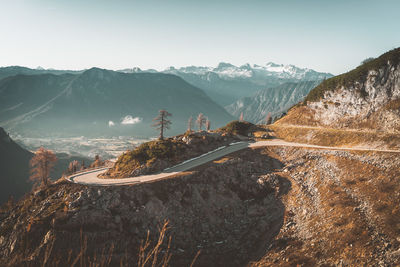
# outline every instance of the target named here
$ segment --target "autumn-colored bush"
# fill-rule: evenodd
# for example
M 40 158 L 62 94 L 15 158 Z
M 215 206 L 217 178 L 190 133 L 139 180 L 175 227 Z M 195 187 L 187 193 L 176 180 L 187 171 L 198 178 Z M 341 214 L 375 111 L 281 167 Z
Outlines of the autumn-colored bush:
M 244 121 L 232 121 L 225 126 L 221 128 L 218 129 L 219 132 L 227 133 L 229 134 L 236 135 L 240 135 L 247 136 L 249 131 L 251 127 L 254 127 L 254 124 Z

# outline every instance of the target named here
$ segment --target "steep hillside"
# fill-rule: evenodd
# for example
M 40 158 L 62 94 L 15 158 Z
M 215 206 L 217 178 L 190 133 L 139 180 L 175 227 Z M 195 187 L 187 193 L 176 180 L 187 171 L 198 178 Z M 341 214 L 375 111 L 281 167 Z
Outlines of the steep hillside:
M 189 84 L 177 76 L 167 74 L 149 73 L 127 74 L 94 68 L 79 74 L 72 74 L 54 75 L 50 74 L 38 75 L 19 75 L 6 78 L 0 81 L 0 105 L 2 109 L 0 113 L 0 122 L 7 129 L 20 133 L 41 135 L 45 134 L 58 135 L 84 135 L 88 136 L 121 135 L 157 135 L 150 126 L 159 109 L 166 109 L 173 114 L 171 134 L 183 131 L 186 127 L 186 122 L 190 115 L 194 117 L 200 112 L 204 113 L 211 121 L 214 127 L 224 124 L 233 118 L 226 111 L 215 103 L 201 90 Z
M 12 195 L 16 200 L 31 190 L 33 184 L 29 180 L 30 173 L 29 160 L 33 157 L 33 153 L 23 148 L 12 140 L 4 130 L 4 129 L 0 127 L 0 180 L 1 184 L 0 191 L 0 205 L 6 201 Z M 85 161 L 87 165 L 93 160 L 79 156 L 73 156 L 63 153 L 56 153 L 57 159 L 58 159 L 50 174 L 51 179 L 59 179 L 67 169 L 70 162 L 76 160 L 80 162 Z
M 237 119 L 243 112 L 245 120 L 256 123 L 265 123 L 265 119 L 269 112 L 274 117 L 279 116 L 284 112 L 286 112 L 289 108 L 303 99 L 315 87 L 322 81 L 307 81 L 296 83 L 285 83 L 279 86 L 259 91 L 252 96 L 239 99 L 234 103 L 224 108 Z
M 0 180 L 1 184 L 0 189 L 0 204 L 5 202 L 10 195 L 17 199 L 30 190 L 33 185 L 28 181 L 29 175 L 29 161 L 33 154 L 22 148 L 12 140 L 4 130 L 0 127 Z
M 303 105 L 299 105 L 290 110 L 287 116 L 280 120 L 278 124 L 291 124 L 329 127 L 334 128 L 370 129 L 388 132 L 400 132 L 400 126 L 400 47 L 384 54 L 378 58 L 368 62 L 349 72 L 327 80 L 322 83 L 310 92 L 306 98 Z
M 400 185 L 399 174 L 400 160 L 397 154 L 385 153 L 345 152 L 282 147 L 269 149 L 285 166 L 275 174 L 289 180 L 291 185 L 289 193 L 283 196 L 282 201 L 285 207 L 285 219 L 280 232 L 261 260 L 253 262 L 252 266 L 393 266 L 397 266 L 400 261 L 400 193 Z

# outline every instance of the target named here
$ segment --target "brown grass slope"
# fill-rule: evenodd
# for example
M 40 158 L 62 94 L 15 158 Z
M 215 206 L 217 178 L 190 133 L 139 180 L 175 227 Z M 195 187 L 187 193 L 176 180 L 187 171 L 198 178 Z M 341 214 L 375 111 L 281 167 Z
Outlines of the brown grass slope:
M 269 154 L 274 153 L 285 165 L 279 175 L 288 179 L 292 186 L 288 194 L 282 197 L 286 210 L 284 224 L 274 242 L 261 260 L 252 263 L 253 266 L 395 266 L 400 262 L 400 183 L 398 172 L 400 165 L 400 160 L 389 153 L 369 153 L 343 152 L 293 148 L 269 148 Z

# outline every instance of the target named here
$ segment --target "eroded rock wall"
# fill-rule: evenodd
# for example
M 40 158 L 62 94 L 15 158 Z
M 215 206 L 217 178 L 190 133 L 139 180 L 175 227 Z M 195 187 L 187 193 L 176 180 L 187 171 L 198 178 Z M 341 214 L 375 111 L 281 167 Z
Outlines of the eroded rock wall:
M 319 121 L 321 125 L 332 127 L 353 127 L 358 128 L 363 126 L 385 130 L 399 130 L 400 116 L 399 110 L 391 110 L 385 106 L 392 101 L 396 101 L 400 99 L 400 65 L 395 66 L 388 62 L 386 66 L 378 70 L 370 70 L 365 82 L 355 82 L 352 86 L 342 87 L 335 90 L 325 92 L 323 99 L 317 102 L 309 102 L 308 106 L 315 114 L 315 120 Z

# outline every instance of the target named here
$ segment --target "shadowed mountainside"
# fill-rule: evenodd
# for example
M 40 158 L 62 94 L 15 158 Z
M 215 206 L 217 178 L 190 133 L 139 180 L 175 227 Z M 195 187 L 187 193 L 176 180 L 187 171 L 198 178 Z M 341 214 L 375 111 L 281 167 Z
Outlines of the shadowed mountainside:
M 0 179 L 1 183 L 0 196 L 0 203 L 4 203 L 11 195 L 17 199 L 30 190 L 32 186 L 32 184 L 28 182 L 29 174 L 29 161 L 32 157 L 32 153 L 22 148 L 10 138 L 3 128 L 0 128 Z
M 0 179 L 1 183 L 0 192 L 0 204 L 4 203 L 12 195 L 16 200 L 31 190 L 33 184 L 29 180 L 30 173 L 29 160 L 33 157 L 33 153 L 23 148 L 18 144 L 12 140 L 4 130 L 4 129 L 0 127 Z M 87 158 L 78 156 L 73 156 L 63 153 L 55 153 L 58 159 L 50 175 L 52 179 L 59 179 L 67 169 L 70 162 L 76 160 L 80 162 L 85 161 L 87 165 L 91 160 Z
M 160 109 L 165 109 L 173 114 L 172 120 L 173 124 L 171 133 L 182 132 L 186 127 L 187 119 L 191 116 L 195 117 L 200 112 L 204 113 L 211 121 L 214 127 L 224 124 L 233 118 L 226 111 L 215 103 L 201 90 L 189 84 L 177 76 L 166 74 L 150 73 L 128 74 L 94 68 L 79 74 L 69 74 L 55 75 L 51 74 L 33 75 L 18 75 L 5 78 L 0 81 L 0 121 L 4 128 L 15 132 L 33 135 L 47 134 L 63 136 L 70 135 L 102 136 L 107 135 L 155 135 L 154 130 L 150 127 L 151 121 Z
M 314 88 L 322 81 L 318 81 L 306 81 L 295 83 L 285 83 L 276 87 L 265 89 L 257 92 L 252 96 L 239 99 L 234 103 L 225 107 L 227 111 L 235 117 L 239 117 L 242 112 L 245 120 L 255 123 L 266 123 L 265 119 L 270 112 L 272 117 L 278 116 L 287 111 L 292 106 L 300 101 Z

